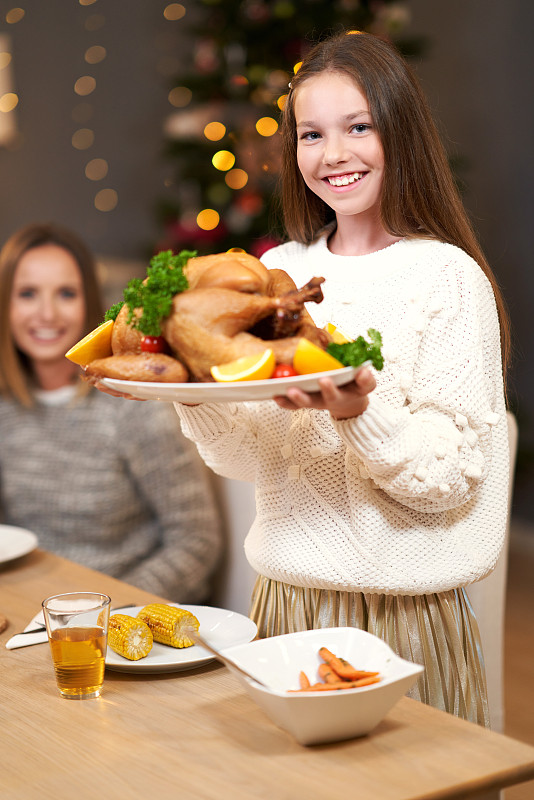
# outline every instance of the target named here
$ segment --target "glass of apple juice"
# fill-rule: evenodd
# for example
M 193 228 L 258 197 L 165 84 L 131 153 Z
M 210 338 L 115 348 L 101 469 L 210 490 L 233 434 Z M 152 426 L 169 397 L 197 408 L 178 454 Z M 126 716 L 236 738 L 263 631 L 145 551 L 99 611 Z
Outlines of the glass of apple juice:
M 55 595 L 43 600 L 42 605 L 58 688 L 61 696 L 71 699 L 86 699 L 98 697 L 103 687 L 110 603 L 110 596 L 101 593 L 87 592 L 77 592 Z

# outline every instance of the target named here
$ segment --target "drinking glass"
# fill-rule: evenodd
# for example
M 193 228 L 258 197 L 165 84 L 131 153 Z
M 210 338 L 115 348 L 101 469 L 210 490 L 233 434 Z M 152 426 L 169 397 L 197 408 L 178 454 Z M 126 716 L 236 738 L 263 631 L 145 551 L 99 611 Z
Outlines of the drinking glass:
M 44 600 L 42 604 L 57 683 L 61 696 L 71 699 L 86 699 L 98 697 L 102 688 L 104 677 L 110 602 L 110 597 L 104 594 L 89 592 L 78 592 L 55 595 Z

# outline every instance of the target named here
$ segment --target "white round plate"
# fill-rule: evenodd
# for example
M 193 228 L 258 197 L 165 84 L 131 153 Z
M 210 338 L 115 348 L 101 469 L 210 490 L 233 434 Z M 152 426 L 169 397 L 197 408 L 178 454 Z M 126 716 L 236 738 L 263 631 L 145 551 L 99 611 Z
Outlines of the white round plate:
M 288 378 L 224 383 L 171 383 L 134 381 L 105 378 L 101 379 L 102 384 L 116 391 L 129 394 L 137 399 L 192 403 L 216 403 L 267 400 L 279 395 L 285 395 L 288 389 L 294 387 L 310 392 L 319 390 L 318 378 L 330 377 L 337 386 L 350 382 L 359 368 L 345 367 L 340 369 L 306 375 L 300 375 Z
M 8 525 L 0 525 L 0 563 L 8 562 L 32 551 L 38 546 L 38 540 L 35 534 L 25 529 Z
M 191 669 L 215 660 L 214 656 L 199 645 L 179 649 L 154 642 L 152 650 L 146 657 L 137 661 L 131 661 L 107 648 L 106 667 L 114 671 L 142 673 L 173 672 Z M 199 631 L 209 644 L 218 650 L 235 645 L 247 643 L 256 637 L 257 627 L 252 620 L 236 612 L 208 606 L 170 604 L 189 611 L 199 619 Z M 134 617 L 144 606 L 113 609 L 112 614 L 122 613 Z

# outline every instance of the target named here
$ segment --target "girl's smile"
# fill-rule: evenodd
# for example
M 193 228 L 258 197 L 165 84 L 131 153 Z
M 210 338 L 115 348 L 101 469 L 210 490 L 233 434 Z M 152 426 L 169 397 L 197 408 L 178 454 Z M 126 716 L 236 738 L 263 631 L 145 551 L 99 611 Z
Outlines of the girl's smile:
M 358 215 L 362 224 L 366 219 L 373 228 L 380 219 L 379 208 L 384 172 L 384 158 L 382 146 L 374 125 L 366 98 L 352 79 L 340 73 L 323 72 L 306 80 L 298 89 L 295 102 L 298 165 L 307 186 L 336 212 L 339 227 L 343 217 Z

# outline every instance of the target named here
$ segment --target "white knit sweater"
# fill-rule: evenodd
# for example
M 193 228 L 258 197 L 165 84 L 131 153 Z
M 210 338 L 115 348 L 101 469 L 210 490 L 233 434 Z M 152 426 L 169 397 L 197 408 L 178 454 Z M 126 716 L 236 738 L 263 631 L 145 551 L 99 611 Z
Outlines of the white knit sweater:
M 508 446 L 497 313 L 491 286 L 478 265 L 459 248 L 435 241 L 406 239 L 373 254 L 357 257 L 336 256 L 329 252 L 325 237 L 308 247 L 291 242 L 268 251 L 262 259 L 269 268 L 284 268 L 300 286 L 314 276 L 324 276 L 324 302 L 309 309 L 318 327 L 331 321 L 349 336 L 365 335 L 369 326 L 381 331 L 385 368 L 376 374 L 378 385 L 365 412 L 357 418 L 335 422 L 327 411 L 284 411 L 273 402 L 188 406 L 176 405 L 185 435 L 195 441 L 203 458 L 214 471 L 232 478 L 256 481 L 257 516 L 244 545 L 249 563 L 262 575 L 294 585 L 348 591 L 409 595 L 443 591 L 478 580 L 493 569 L 504 542 L 508 487 Z

